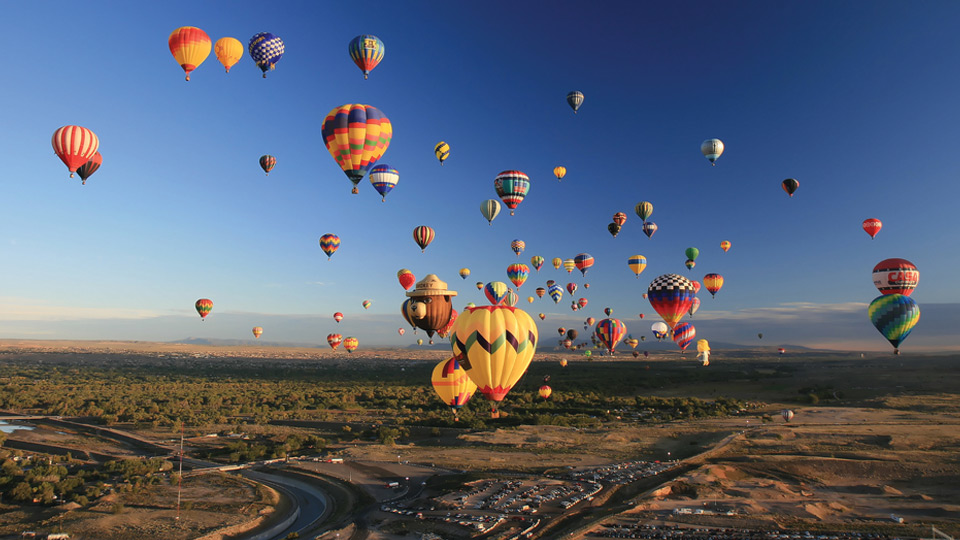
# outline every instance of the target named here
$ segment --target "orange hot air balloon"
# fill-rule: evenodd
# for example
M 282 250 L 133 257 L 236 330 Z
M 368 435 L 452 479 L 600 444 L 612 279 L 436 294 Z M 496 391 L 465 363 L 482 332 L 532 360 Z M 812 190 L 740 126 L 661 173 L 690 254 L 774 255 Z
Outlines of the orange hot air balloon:
M 245 47 L 240 41 L 232 37 L 225 37 L 218 40 L 214 46 L 214 52 L 219 62 L 224 66 L 227 73 L 229 73 L 231 67 L 237 63 L 243 56 L 245 52 Z
M 70 172 L 70 178 L 74 177 L 75 172 L 93 158 L 99 147 L 99 138 L 90 130 L 81 126 L 67 125 L 56 130 L 51 140 L 54 151 L 67 167 Z
M 263 328 L 258 326 L 252 329 L 252 334 L 253 332 L 254 337 L 258 339 L 262 334 L 263 332 Z
M 186 74 L 186 80 L 190 81 L 190 73 L 202 64 L 209 54 L 212 47 L 211 40 L 207 34 L 198 27 L 186 26 L 177 29 L 172 32 L 168 39 L 169 48 L 176 61 L 183 69 Z
M 732 245 L 730 241 L 722 241 L 720 245 L 722 250 L 726 252 L 730 249 Z
M 538 392 L 541 398 L 546 399 L 548 399 L 552 393 L 552 389 L 549 385 L 544 385 L 539 388 Z

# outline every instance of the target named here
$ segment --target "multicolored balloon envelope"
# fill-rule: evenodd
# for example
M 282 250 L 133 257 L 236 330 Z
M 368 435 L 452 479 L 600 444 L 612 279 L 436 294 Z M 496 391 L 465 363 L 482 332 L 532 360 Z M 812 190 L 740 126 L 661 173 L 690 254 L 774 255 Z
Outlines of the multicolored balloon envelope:
M 87 178 L 88 178 L 99 169 L 102 164 L 102 154 L 98 151 L 93 156 L 93 157 L 77 169 L 76 173 L 81 179 L 84 186 Z
M 496 306 L 504 302 L 509 289 L 506 283 L 498 281 L 494 281 L 486 284 L 484 287 L 484 293 L 490 304 Z
M 787 409 L 785 409 L 781 411 L 781 416 L 784 418 L 785 422 L 789 422 L 793 419 L 795 415 L 794 411 Z
M 336 333 L 332 333 L 327 335 L 327 341 L 330 347 L 334 350 L 336 350 L 338 346 L 342 343 L 343 339 L 343 335 Z
M 799 182 L 795 179 L 791 178 L 787 178 L 782 183 L 782 188 L 791 198 L 797 190 L 799 186 Z
M 724 143 L 719 139 L 714 138 L 703 141 L 701 145 L 701 153 L 715 166 L 716 161 L 724 151 Z
M 384 154 L 388 147 L 392 138 L 392 125 L 387 117 L 374 106 L 360 104 L 348 104 L 333 109 L 326 117 L 321 127 L 321 134 L 329 152 L 353 184 L 352 193 L 356 193 L 359 182 Z
M 92 159 L 99 149 L 99 138 L 90 130 L 81 126 L 67 125 L 57 129 L 53 135 L 51 141 L 55 153 L 68 168 L 71 179 L 78 169 Z
M 645 257 L 641 255 L 634 255 L 629 257 L 627 262 L 629 267 L 635 274 L 638 279 L 639 276 L 644 270 L 647 265 L 647 261 Z
M 712 297 L 721 289 L 724 283 L 724 279 L 722 275 L 715 273 L 705 274 L 703 281 L 704 287 L 711 293 Z
M 253 327 L 252 332 L 254 336 L 254 337 L 258 339 L 262 334 L 263 332 L 263 328 L 258 326 L 257 327 Z
M 248 50 L 251 57 L 263 73 L 263 78 L 266 78 L 266 71 L 274 69 L 276 64 L 283 56 L 285 49 L 284 44 L 281 38 L 269 32 L 260 32 L 252 37 L 248 44 Z
M 377 36 L 371 35 L 361 35 L 352 39 L 348 46 L 348 52 L 351 58 L 358 67 L 363 73 L 365 81 L 369 74 L 380 62 L 384 58 L 385 48 L 383 43 Z
M 548 399 L 552 393 L 552 388 L 547 385 L 542 385 L 538 391 L 539 396 L 544 399 Z
M 553 299 L 555 303 L 559 303 L 563 296 L 563 289 L 559 285 L 556 284 L 549 286 L 548 290 L 549 296 Z
M 596 325 L 595 334 L 606 349 L 612 354 L 615 352 L 615 347 L 627 333 L 626 325 L 618 319 L 612 318 L 607 318 L 598 321 Z
M 695 339 L 696 335 L 695 327 L 690 322 L 684 322 L 676 325 L 673 330 L 673 339 L 677 344 L 681 350 L 685 350 L 690 343 Z
M 581 253 L 575 256 L 574 261 L 576 268 L 581 271 L 581 272 L 584 277 L 588 269 L 594 265 L 594 257 L 587 253 Z
M 413 237 L 418 246 L 421 248 L 422 253 L 425 252 L 425 248 L 435 239 L 435 231 L 431 227 L 423 225 L 416 227 L 413 231 Z
M 196 300 L 195 307 L 202 320 L 212 311 L 213 305 L 212 300 L 203 298 Z
M 895 354 L 899 354 L 899 346 L 908 336 L 919 320 L 920 316 L 920 310 L 915 300 L 908 296 L 900 294 L 885 294 L 873 300 L 868 308 L 868 314 L 871 321 L 877 329 L 895 348 Z
M 544 257 L 540 256 L 532 256 L 531 259 L 531 263 L 535 269 L 538 273 L 543 266 L 545 262 Z
M 386 164 L 379 164 L 370 169 L 369 175 L 369 179 L 372 185 L 375 189 L 382 197 L 382 202 L 385 202 L 385 196 L 396 187 L 399 180 L 399 174 L 397 170 Z
M 651 238 L 654 233 L 658 230 L 658 226 L 653 222 L 644 222 L 642 230 L 647 237 Z
M 416 281 L 415 275 L 411 271 L 407 269 L 402 269 L 397 272 L 398 281 L 404 290 L 408 290 L 413 287 Z
M 262 169 L 268 175 L 276 165 L 277 161 L 276 157 L 269 155 L 264 155 L 259 158 L 259 163 Z
M 344 349 L 349 353 L 351 353 L 358 348 L 359 344 L 358 339 L 354 337 L 347 337 L 342 342 Z
M 455 356 L 448 359 L 440 361 L 434 369 L 431 378 L 432 385 L 437 394 L 444 403 L 453 410 L 456 419 L 458 410 L 467 403 L 477 389 L 476 385 L 469 377 L 465 370 L 460 366 Z
M 511 248 L 515 253 L 518 257 L 524 251 L 525 247 L 525 241 L 518 239 L 516 239 L 511 242 Z
M 665 338 L 668 334 L 670 330 L 669 326 L 663 322 L 656 322 L 651 326 L 651 330 L 655 338 L 659 341 Z
M 319 240 L 319 243 L 322 251 L 327 255 L 329 260 L 335 252 L 340 248 L 341 241 L 338 235 L 328 233 L 323 235 Z
M 524 264 L 512 264 L 507 267 L 507 275 L 511 282 L 519 289 L 529 276 L 529 267 Z
M 567 171 L 565 167 L 561 166 L 556 166 L 553 171 L 558 180 L 562 180 L 562 179 L 566 174 Z
M 484 397 L 493 403 L 492 417 L 499 417 L 495 405 L 502 400 L 526 371 L 536 351 L 538 336 L 536 324 L 530 316 L 522 310 L 505 306 L 478 306 L 467 310 L 459 316 L 451 334 L 453 353 Z
M 664 274 L 653 280 L 648 288 L 648 299 L 651 305 L 663 319 L 670 328 L 674 328 L 678 322 L 689 310 L 695 295 L 694 287 L 690 280 L 677 274 Z
M 899 258 L 892 258 L 881 261 L 873 268 L 873 283 L 882 294 L 900 294 L 909 296 L 919 283 L 919 272 L 916 266 L 908 260 Z
M 495 179 L 494 185 L 497 195 L 502 199 L 504 203 L 510 210 L 510 215 L 514 215 L 515 208 L 523 201 L 529 190 L 530 186 L 530 179 L 525 173 L 515 170 L 509 170 L 500 172 Z
M 575 115 L 582 104 L 584 100 L 584 94 L 579 91 L 571 91 L 566 95 L 566 100 L 568 104 L 573 110 Z
M 186 81 L 190 81 L 190 74 L 195 69 L 208 57 L 212 47 L 211 39 L 202 29 L 190 26 L 186 26 L 175 29 L 170 35 L 168 39 L 169 50 L 186 74 Z

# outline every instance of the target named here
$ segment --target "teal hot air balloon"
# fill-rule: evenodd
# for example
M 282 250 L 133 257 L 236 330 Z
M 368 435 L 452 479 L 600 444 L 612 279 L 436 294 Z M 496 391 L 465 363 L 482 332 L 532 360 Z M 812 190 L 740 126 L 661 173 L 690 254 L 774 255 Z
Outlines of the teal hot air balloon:
M 898 294 L 880 295 L 868 306 L 868 314 L 871 321 L 880 333 L 893 345 L 895 354 L 899 354 L 899 345 L 905 340 L 919 320 L 920 316 L 920 310 L 915 300 L 908 296 Z
M 482 215 L 488 220 L 488 224 L 492 226 L 492 222 L 500 212 L 501 208 L 500 202 L 494 199 L 489 199 L 481 202 L 480 208 Z

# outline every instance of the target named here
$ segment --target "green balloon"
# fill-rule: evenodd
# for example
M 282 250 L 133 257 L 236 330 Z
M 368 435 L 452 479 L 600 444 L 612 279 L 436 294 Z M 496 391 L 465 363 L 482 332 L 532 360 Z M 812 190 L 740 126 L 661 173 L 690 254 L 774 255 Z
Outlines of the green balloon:
M 699 254 L 699 250 L 694 247 L 690 247 L 685 250 L 685 255 L 686 255 L 688 259 L 693 260 L 695 261 Z

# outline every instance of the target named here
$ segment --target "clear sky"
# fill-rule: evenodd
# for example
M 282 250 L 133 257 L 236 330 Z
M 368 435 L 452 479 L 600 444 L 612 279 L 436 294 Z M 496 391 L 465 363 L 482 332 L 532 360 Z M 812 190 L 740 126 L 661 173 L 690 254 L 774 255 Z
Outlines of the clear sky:
M 513 238 L 527 242 L 520 260 L 592 254 L 597 262 L 585 278 L 546 266 L 520 287 L 521 305 L 532 314 L 547 313 L 540 334 L 552 337 L 555 326 L 572 326 L 608 306 L 639 336 L 658 318 L 641 295 L 654 277 L 671 271 L 696 279 L 718 271 L 727 281 L 715 300 L 701 290 L 702 307 L 693 320 L 700 337 L 731 343 L 793 344 L 890 350 L 866 317 L 866 305 L 879 294 L 871 282 L 872 265 L 890 256 L 910 259 L 922 272 L 915 297 L 923 314 L 904 350 L 955 348 L 960 293 L 954 279 L 958 262 L 957 102 L 960 6 L 957 2 L 451 2 L 283 2 L 264 10 L 262 2 L 52 2 L 8 2 L 2 44 L 7 56 L 0 147 L 6 156 L 0 225 L 1 337 L 173 340 L 184 338 L 248 339 L 252 325 L 264 326 L 264 342 L 322 343 L 331 331 L 356 336 L 365 345 L 408 345 L 423 335 L 397 336 L 403 294 L 395 272 L 407 267 L 419 278 L 434 272 L 460 293 L 454 307 L 483 300 L 475 281 L 506 280 Z M 324 146 L 319 127 L 329 110 L 349 102 L 375 105 L 390 119 L 395 134 L 381 162 L 400 170 L 400 182 L 384 203 L 365 178 L 357 195 Z M 247 55 L 227 75 L 212 53 L 186 83 L 166 44 L 171 31 L 187 24 L 246 43 L 256 32 L 269 31 L 283 38 L 287 53 L 265 80 Z M 84 186 L 72 179 L 49 145 L 53 131 L 65 124 L 80 124 L 98 133 L 104 165 Z M 478 203 L 496 197 L 492 180 L 504 169 L 519 169 L 531 176 L 531 191 L 512 217 L 505 211 L 488 227 Z M 362 32 L 379 36 L 387 46 L 384 61 L 365 79 L 346 53 L 348 41 Z M 569 298 L 525 301 L 546 279 L 592 285 L 573 296 L 590 300 L 586 309 L 573 313 Z M 648 240 L 632 207 L 641 200 L 652 201 L 659 231 Z M 701 156 L 698 145 L 711 136 L 723 139 L 727 149 L 714 168 Z M 327 232 L 340 235 L 343 245 L 329 262 L 319 249 L 318 238 Z M 434 227 L 437 239 L 422 254 L 411 237 L 414 226 Z M 649 267 L 636 280 L 625 260 L 634 253 L 647 256 Z M 200 296 L 214 300 L 214 312 L 202 323 L 192 306 Z M 618 210 L 629 214 L 620 236 L 613 238 L 605 228 Z M 863 219 L 880 218 L 885 227 L 873 241 L 860 229 Z M 694 271 L 684 269 L 684 250 L 693 245 L 702 251 Z M 587 96 L 577 116 L 564 101 L 571 89 Z M 441 139 L 453 148 L 443 168 L 432 153 Z M 269 178 L 257 166 L 262 153 L 279 158 Z M 792 199 L 779 186 L 787 176 L 801 183 Z M 557 164 L 569 170 L 561 183 L 551 173 Z M 462 266 L 474 272 L 465 282 L 456 273 Z M 338 326 L 330 315 L 337 310 L 347 316 Z

